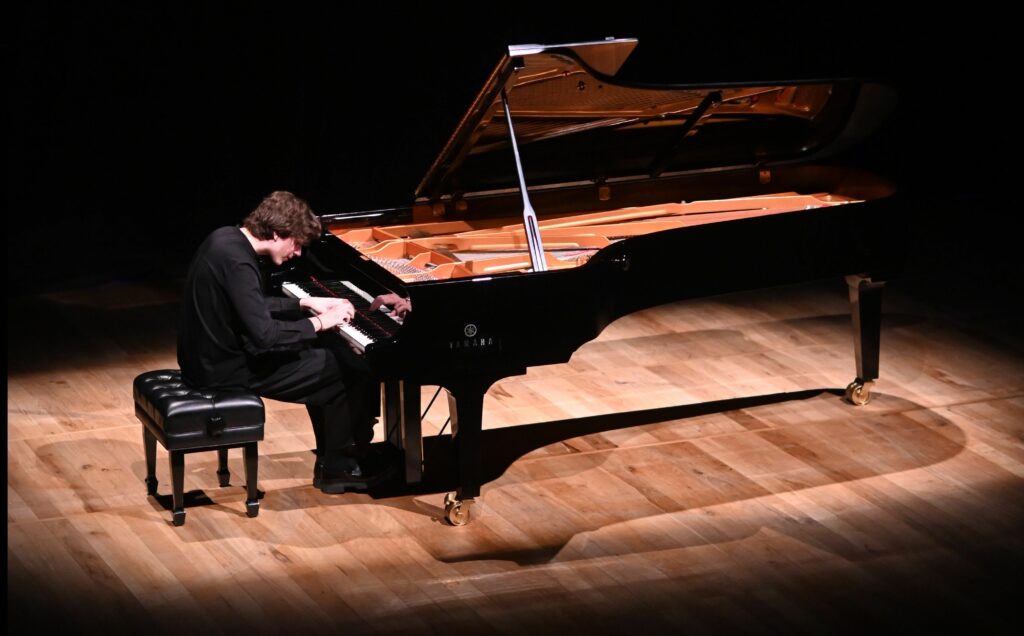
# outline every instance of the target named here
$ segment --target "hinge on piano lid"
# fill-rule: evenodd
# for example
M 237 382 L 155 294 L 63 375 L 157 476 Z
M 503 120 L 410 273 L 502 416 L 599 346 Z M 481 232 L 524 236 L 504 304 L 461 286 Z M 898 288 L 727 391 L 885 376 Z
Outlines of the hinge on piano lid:
M 451 197 L 446 197 L 446 200 L 438 201 L 431 204 L 430 210 L 433 217 L 438 218 L 445 216 L 450 212 L 459 215 L 464 215 L 468 210 L 468 202 L 463 198 L 461 193 L 457 193 Z

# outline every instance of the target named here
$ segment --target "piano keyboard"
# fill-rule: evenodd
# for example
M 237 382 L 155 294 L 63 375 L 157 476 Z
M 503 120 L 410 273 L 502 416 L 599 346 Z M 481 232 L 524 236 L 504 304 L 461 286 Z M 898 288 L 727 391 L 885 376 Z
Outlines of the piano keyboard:
M 296 298 L 315 297 L 332 297 L 343 298 L 352 303 L 355 309 L 355 315 L 349 323 L 338 325 L 335 328 L 339 334 L 362 351 L 370 344 L 391 338 L 402 323 L 401 319 L 391 315 L 389 309 L 383 306 L 376 312 L 369 312 L 369 306 L 375 298 L 348 281 L 323 281 L 316 280 L 300 283 L 283 283 L 282 292 Z

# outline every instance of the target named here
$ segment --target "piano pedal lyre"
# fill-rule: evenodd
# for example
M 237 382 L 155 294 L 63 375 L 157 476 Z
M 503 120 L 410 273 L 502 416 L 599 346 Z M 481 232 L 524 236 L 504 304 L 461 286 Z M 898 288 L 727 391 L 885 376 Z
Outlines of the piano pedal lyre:
M 467 524 L 470 519 L 470 509 L 475 501 L 473 498 L 461 499 L 457 499 L 454 492 L 447 492 L 444 499 L 445 513 L 445 518 L 448 523 L 454 526 L 462 526 Z
M 845 399 L 854 405 L 861 406 L 865 405 L 871 400 L 874 381 L 863 381 L 858 378 L 849 384 L 846 388 L 845 395 Z

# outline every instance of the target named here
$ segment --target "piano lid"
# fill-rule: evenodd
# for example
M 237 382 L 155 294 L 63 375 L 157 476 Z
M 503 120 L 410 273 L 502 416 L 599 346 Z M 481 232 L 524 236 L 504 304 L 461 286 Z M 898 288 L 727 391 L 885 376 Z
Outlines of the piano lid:
M 595 183 L 653 178 L 674 173 L 795 161 L 843 147 L 867 133 L 891 107 L 892 93 L 885 87 L 852 80 L 801 81 L 691 85 L 640 85 L 614 81 L 613 77 L 639 42 L 635 39 L 610 39 L 602 41 L 552 45 L 510 46 L 416 190 L 418 203 L 517 187 L 517 177 L 501 100 L 501 89 L 506 88 L 527 182 L 530 187 L 585 182 Z

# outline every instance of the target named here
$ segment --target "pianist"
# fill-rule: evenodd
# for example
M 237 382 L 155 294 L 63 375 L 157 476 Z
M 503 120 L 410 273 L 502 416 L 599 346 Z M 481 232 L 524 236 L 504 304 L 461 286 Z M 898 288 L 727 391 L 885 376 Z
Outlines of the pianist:
M 267 196 L 244 220 L 240 227 L 223 227 L 212 232 L 200 246 L 190 266 L 184 288 L 178 336 L 178 360 L 185 382 L 198 388 L 244 387 L 268 398 L 306 405 L 318 448 L 312 484 L 327 493 L 362 490 L 393 473 L 395 466 L 369 450 L 379 406 L 377 383 L 370 376 L 364 360 L 344 346 L 336 346 L 316 334 L 352 319 L 355 310 L 348 300 L 333 298 L 281 298 L 264 295 L 258 257 L 266 257 L 277 266 L 302 253 L 302 249 L 321 234 L 321 224 L 306 202 L 288 192 L 277 191 Z

